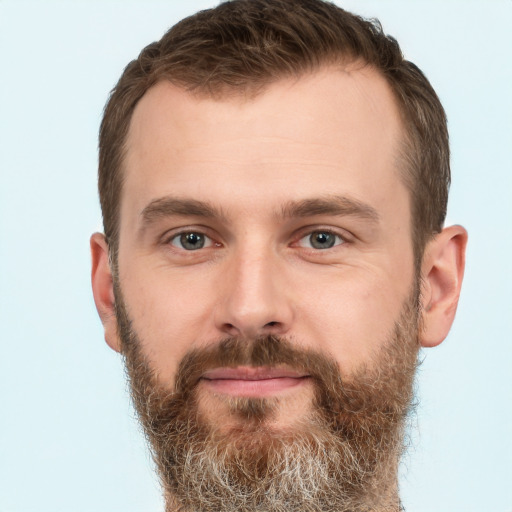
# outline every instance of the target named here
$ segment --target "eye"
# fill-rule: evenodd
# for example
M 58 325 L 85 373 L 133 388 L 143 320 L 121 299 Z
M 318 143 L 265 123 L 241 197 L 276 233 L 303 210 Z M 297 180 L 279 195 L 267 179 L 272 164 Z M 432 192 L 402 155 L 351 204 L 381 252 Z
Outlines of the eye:
M 344 242 L 343 238 L 336 234 L 329 231 L 323 230 L 319 230 L 312 232 L 300 239 L 299 245 L 303 247 L 321 250 L 329 249 L 335 246 L 340 245 Z
M 202 249 L 213 245 L 213 241 L 208 237 L 202 233 L 198 232 L 191 231 L 189 232 L 183 232 L 176 235 L 170 240 L 170 244 L 177 248 L 186 250 L 187 251 L 192 251 Z

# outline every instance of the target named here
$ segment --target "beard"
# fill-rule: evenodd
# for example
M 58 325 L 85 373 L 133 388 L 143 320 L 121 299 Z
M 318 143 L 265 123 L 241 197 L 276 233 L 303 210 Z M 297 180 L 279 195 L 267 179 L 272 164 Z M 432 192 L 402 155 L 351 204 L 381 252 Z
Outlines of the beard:
M 418 293 L 413 293 L 405 303 L 392 331 L 368 363 L 345 375 L 332 357 L 314 350 L 301 348 L 287 338 L 275 336 L 265 336 L 254 339 L 227 338 L 206 348 L 192 350 L 180 361 L 173 388 L 163 385 L 143 353 L 141 340 L 133 329 L 120 289 L 116 286 L 116 317 L 134 405 L 152 451 L 164 492 L 167 511 L 200 512 L 345 512 L 396 511 L 400 509 L 397 485 L 398 464 L 404 448 L 406 418 L 412 410 L 414 376 L 417 364 L 419 320 Z M 200 392 L 202 376 L 206 370 L 221 367 L 254 366 L 274 367 L 283 365 L 308 375 L 314 389 L 307 415 L 285 427 L 277 427 L 273 422 L 282 405 L 282 398 L 224 397 L 227 414 L 217 412 L 217 422 L 206 414 Z

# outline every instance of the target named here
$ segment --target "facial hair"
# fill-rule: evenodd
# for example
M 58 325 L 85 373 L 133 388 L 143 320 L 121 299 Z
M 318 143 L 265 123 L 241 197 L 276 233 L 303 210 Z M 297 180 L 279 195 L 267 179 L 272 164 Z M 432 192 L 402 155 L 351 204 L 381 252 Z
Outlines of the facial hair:
M 392 331 L 371 361 L 345 376 L 334 359 L 315 350 L 300 348 L 291 340 L 276 336 L 266 336 L 253 339 L 228 338 L 204 348 L 191 350 L 180 362 L 173 389 L 160 382 L 142 350 L 142 343 L 132 326 L 120 289 L 116 287 L 116 317 L 134 404 L 152 451 L 165 494 L 166 511 L 199 512 L 362 512 L 399 510 L 396 477 L 404 443 L 405 421 L 412 408 L 413 384 L 417 360 L 419 317 L 417 293 L 406 301 Z M 226 429 L 205 417 L 199 402 L 201 375 L 207 370 L 220 367 L 255 366 L 275 367 L 284 366 L 309 375 L 314 387 L 314 394 L 308 415 L 285 428 L 274 428 L 271 420 L 281 404 L 279 398 L 232 398 L 228 400 L 229 416 L 237 419 Z

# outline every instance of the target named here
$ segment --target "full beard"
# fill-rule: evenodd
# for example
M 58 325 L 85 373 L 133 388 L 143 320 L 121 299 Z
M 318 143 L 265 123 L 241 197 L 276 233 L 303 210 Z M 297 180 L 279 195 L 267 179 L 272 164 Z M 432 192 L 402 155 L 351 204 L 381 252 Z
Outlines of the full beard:
M 174 388 L 170 389 L 160 382 L 141 349 L 141 342 L 133 329 L 119 289 L 116 293 L 117 319 L 134 404 L 152 450 L 164 490 L 167 511 L 200 512 L 321 512 L 398 511 L 399 505 L 396 481 L 399 461 L 404 445 L 405 421 L 411 409 L 414 376 L 417 362 L 419 317 L 417 294 L 406 302 L 392 332 L 371 362 L 344 376 L 333 359 L 317 351 L 300 348 L 286 338 L 267 336 L 251 340 L 228 338 L 210 347 L 191 351 L 182 360 L 177 371 Z M 313 398 L 307 415 L 289 426 L 279 428 L 272 422 L 280 406 L 280 398 L 226 398 L 228 425 L 213 421 L 205 414 L 200 391 L 201 376 L 206 370 L 218 367 L 259 366 L 274 367 L 283 365 L 308 374 L 313 385 Z

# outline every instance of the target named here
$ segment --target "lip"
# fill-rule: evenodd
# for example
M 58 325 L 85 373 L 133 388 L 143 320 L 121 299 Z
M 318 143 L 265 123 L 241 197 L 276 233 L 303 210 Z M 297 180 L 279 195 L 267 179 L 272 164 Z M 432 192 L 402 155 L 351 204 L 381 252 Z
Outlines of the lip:
M 249 397 L 260 397 L 269 396 L 284 392 L 293 388 L 300 386 L 308 380 L 309 374 L 299 372 L 285 368 L 253 367 L 237 367 L 235 368 L 217 368 L 207 371 L 202 375 L 201 379 L 204 384 L 213 391 L 234 396 Z

